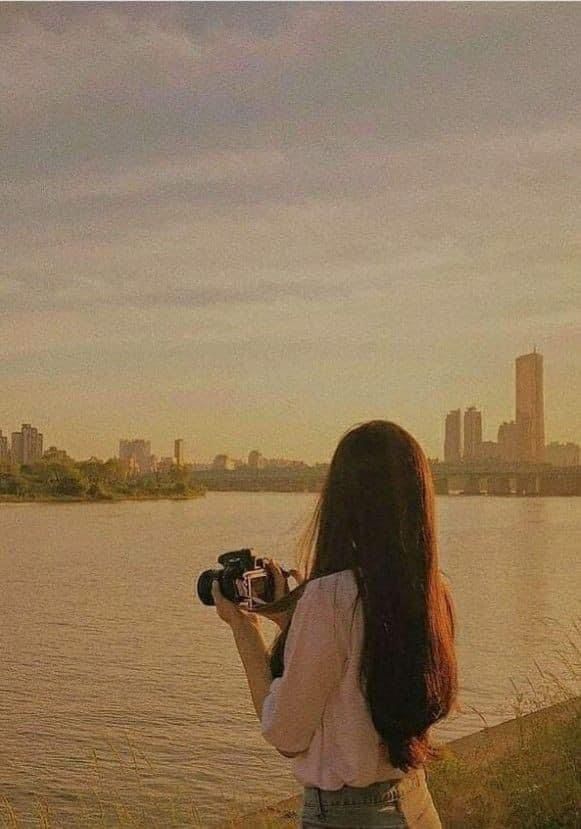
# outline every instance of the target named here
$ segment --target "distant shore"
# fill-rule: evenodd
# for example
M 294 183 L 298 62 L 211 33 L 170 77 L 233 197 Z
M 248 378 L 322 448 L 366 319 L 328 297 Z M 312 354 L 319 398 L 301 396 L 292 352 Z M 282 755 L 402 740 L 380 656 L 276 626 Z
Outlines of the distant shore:
M 123 502 L 150 501 L 166 500 L 179 501 L 190 500 L 205 496 L 206 492 L 193 492 L 186 494 L 172 494 L 115 495 L 108 497 L 95 498 L 78 496 L 55 496 L 45 495 L 37 497 L 24 497 L 8 495 L 0 495 L 0 504 L 41 503 L 92 503 L 107 504 Z

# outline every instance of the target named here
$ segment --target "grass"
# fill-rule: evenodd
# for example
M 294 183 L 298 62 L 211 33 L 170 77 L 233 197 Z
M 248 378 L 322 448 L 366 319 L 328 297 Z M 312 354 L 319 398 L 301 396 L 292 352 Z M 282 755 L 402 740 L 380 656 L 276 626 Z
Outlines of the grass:
M 578 695 L 581 676 L 581 652 L 576 641 L 581 641 L 581 624 L 575 623 L 573 636 L 565 636 L 564 645 L 554 653 L 564 669 L 558 674 L 535 663 L 537 675 L 534 682 L 528 678 L 523 688 L 514 684 L 512 704 L 513 720 L 455 741 L 453 747 L 444 746 L 442 759 L 428 766 L 429 787 L 445 829 L 555 829 L 559 827 L 581 827 L 581 699 Z M 91 762 L 92 779 L 77 801 L 75 826 L 96 829 L 136 827 L 140 829 L 181 829 L 205 826 L 193 800 L 175 797 L 161 797 L 147 785 L 152 765 L 126 735 L 126 744 L 120 749 L 109 740 L 106 757 L 94 750 Z M 239 799 L 230 804 L 228 817 L 221 824 L 224 829 L 282 829 L 297 826 L 300 798 L 294 797 L 245 816 L 245 811 L 253 807 Z M 15 807 L 0 789 L 0 826 L 12 829 L 55 829 L 62 826 L 53 806 L 47 800 L 36 798 L 34 817 L 17 814 Z
M 473 758 L 461 758 L 450 749 L 443 760 L 432 765 L 429 770 L 429 783 L 436 805 L 442 816 L 444 825 L 450 829 L 465 827 L 480 829 L 487 827 L 515 827 L 531 829 L 543 829 L 580 826 L 581 783 L 579 773 L 581 737 L 581 702 L 578 697 L 571 716 L 562 720 L 521 715 L 517 716 L 518 730 L 511 746 L 499 756 L 493 751 L 486 751 L 486 743 L 476 763 Z

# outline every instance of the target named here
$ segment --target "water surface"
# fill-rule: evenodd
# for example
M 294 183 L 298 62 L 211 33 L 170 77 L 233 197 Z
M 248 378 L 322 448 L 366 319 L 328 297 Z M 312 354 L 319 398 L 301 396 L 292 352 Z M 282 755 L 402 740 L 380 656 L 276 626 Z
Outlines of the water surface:
M 293 546 L 316 500 L 312 494 L 212 493 L 197 500 L 102 504 L 0 504 L 0 790 L 22 815 L 44 801 L 61 826 L 83 826 L 83 798 L 148 804 L 169 799 L 180 808 L 193 801 L 203 826 L 213 826 L 227 814 L 235 797 L 251 806 L 298 791 L 287 761 L 263 741 L 229 629 L 192 597 L 195 577 L 226 550 L 250 546 L 291 563 Z M 513 689 L 540 678 L 534 663 L 565 670 L 556 653 L 580 616 L 580 575 L 581 499 L 453 497 L 438 499 L 441 566 L 451 580 L 457 610 L 462 699 L 466 710 L 435 729 L 444 741 L 470 732 L 510 717 Z

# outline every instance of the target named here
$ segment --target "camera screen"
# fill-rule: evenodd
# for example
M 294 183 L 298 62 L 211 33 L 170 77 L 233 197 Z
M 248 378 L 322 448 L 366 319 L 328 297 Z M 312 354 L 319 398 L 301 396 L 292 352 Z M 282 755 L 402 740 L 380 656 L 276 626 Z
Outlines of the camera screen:
M 237 590 L 240 597 L 244 599 L 249 600 L 258 604 L 266 603 L 269 599 L 268 594 L 268 577 L 262 573 L 253 575 L 247 573 L 245 578 L 236 580 Z
M 250 584 L 251 595 L 255 599 L 259 599 L 266 602 L 266 595 L 268 583 L 266 576 L 261 576 L 256 578 L 251 579 Z

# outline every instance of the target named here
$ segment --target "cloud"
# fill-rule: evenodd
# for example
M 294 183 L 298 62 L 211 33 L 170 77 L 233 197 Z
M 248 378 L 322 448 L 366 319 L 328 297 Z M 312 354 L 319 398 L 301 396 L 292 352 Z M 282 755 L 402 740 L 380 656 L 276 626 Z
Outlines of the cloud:
M 581 115 L 580 13 L 576 4 L 223 4 L 218 3 L 5 4 L 0 13 L 0 101 L 3 159 L 0 237 L 3 253 L 0 281 L 1 351 L 20 358 L 93 349 L 94 354 L 136 360 L 139 348 L 171 349 L 171 341 L 215 347 L 214 360 L 226 359 L 229 344 L 255 361 L 284 337 L 304 354 L 332 354 L 349 341 L 374 354 L 386 347 L 412 364 L 416 349 L 433 347 L 434 371 L 443 370 L 450 343 L 467 358 L 475 341 L 511 348 L 510 320 L 525 340 L 527 328 L 552 332 L 560 324 L 574 336 L 578 294 Z

